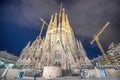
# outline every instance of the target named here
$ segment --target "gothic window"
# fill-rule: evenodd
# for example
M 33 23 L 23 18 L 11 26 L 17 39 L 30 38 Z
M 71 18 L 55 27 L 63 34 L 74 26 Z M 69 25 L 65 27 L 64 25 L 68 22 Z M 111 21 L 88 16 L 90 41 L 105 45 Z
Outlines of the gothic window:
M 61 54 L 55 53 L 55 59 L 60 60 L 61 58 Z
M 38 62 L 40 62 L 40 56 L 38 59 Z
M 55 55 L 55 59 L 58 59 L 58 55 L 56 53 Z
M 22 57 L 22 61 L 25 57 L 25 56 L 24 54 Z
M 37 60 L 37 57 L 35 57 L 35 60 Z
M 116 54 L 119 55 L 119 53 Z
M 61 54 L 58 54 L 60 60 L 62 58 Z
M 29 54 L 26 58 L 26 60 L 28 60 L 30 56 Z
M 45 57 L 46 66 L 47 64 L 48 59 L 46 58 Z
M 60 41 L 58 39 L 56 43 L 60 45 Z
M 22 61 L 25 57 L 25 56 L 24 54 L 22 57 Z
M 59 62 L 55 62 L 55 66 L 61 66 L 61 63 Z
M 72 68 L 71 64 L 68 64 L 68 70 L 71 70 Z
M 42 54 L 43 50 L 41 47 L 41 52 Z

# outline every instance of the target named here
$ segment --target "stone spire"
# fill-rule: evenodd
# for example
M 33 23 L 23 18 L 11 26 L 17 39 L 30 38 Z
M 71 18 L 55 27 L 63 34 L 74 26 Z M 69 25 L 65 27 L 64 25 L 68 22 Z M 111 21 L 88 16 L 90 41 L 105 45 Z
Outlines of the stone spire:
M 66 27 L 69 28 L 70 28 L 70 25 L 67 14 L 66 17 Z
M 55 27 L 56 29 L 57 25 L 57 13 L 55 13 L 55 15 L 53 23 L 53 27 Z
M 60 24 L 62 12 L 62 3 L 61 3 L 59 15 L 59 23 L 58 26 Z
M 83 47 L 81 42 L 79 40 L 79 48 L 81 48 L 81 53 L 82 57 L 86 57 L 87 56 L 85 51 Z
M 53 25 L 53 15 L 51 15 L 51 17 L 48 27 L 48 29 L 51 29 Z
M 62 16 L 62 27 L 65 27 L 65 22 L 66 24 L 65 17 L 65 9 L 63 7 Z

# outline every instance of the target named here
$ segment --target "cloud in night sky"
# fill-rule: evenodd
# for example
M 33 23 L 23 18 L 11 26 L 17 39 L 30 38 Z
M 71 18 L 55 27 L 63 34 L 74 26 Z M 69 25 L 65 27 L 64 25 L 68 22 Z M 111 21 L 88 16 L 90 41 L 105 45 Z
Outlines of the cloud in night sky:
M 0 39 L 0 44 L 3 46 L 0 46 L 0 49 L 7 49 L 12 52 L 14 53 L 20 54 L 20 52 L 24 47 L 29 40 L 35 40 L 36 36 L 39 34 L 40 27 L 41 29 L 42 22 L 40 22 L 40 18 L 42 18 L 48 22 L 49 24 L 50 16 L 56 12 L 59 12 L 60 3 L 62 2 L 68 16 L 71 26 L 72 27 L 76 37 L 82 41 L 84 48 L 85 46 L 86 51 L 88 54 L 89 57 L 91 53 L 95 53 L 98 52 L 98 49 L 96 45 L 90 45 L 90 40 L 91 42 L 92 37 L 97 31 L 101 29 L 103 25 L 105 25 L 107 21 L 110 21 L 110 24 L 100 37 L 100 40 L 105 49 L 106 49 L 111 42 L 116 42 L 116 43 L 120 42 L 120 36 L 119 38 L 120 30 L 120 22 L 119 24 L 120 18 L 120 1 L 118 0 L 18 0 L 1 0 L 0 5 L 0 11 L 1 15 L 0 16 L 0 28 L 1 26 L 0 34 L 2 37 L 2 39 Z M 10 44 L 14 44 L 12 47 L 13 48 L 8 48 L 12 46 L 8 45 Z M 96 53 L 95 57 L 97 55 Z

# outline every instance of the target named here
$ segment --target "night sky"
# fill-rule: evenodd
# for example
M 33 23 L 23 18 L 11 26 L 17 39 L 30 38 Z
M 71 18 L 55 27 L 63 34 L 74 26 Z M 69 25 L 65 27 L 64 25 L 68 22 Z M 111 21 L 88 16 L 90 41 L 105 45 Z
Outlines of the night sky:
M 72 27 L 76 38 L 80 40 L 81 40 L 82 44 L 86 51 L 89 58 L 91 59 L 99 55 L 101 55 L 101 53 L 95 42 L 92 46 L 90 43 L 94 34 L 101 29 L 103 25 L 105 25 L 108 20 L 110 23 L 110 24 L 102 34 L 100 37 L 100 41 L 106 52 L 108 46 L 113 42 L 118 43 L 120 42 L 120 0 L 0 0 L 0 50 L 6 50 L 11 53 L 17 56 L 19 56 L 22 50 L 28 42 L 29 41 L 34 41 L 38 35 L 41 27 L 42 25 L 42 21 L 41 23 L 40 18 L 43 18 L 49 24 L 50 16 L 56 12 L 59 12 L 59 8 L 61 3 L 62 2 L 69 19 L 71 26 Z M 42 36 L 44 36 L 47 28 L 46 25 L 43 33 Z

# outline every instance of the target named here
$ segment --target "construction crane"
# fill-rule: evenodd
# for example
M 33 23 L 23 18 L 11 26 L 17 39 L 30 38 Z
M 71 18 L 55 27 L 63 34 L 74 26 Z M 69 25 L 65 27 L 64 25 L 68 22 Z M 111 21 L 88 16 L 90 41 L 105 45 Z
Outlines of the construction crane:
M 39 37 L 41 37 L 43 29 L 45 24 L 48 25 L 46 21 L 41 18 L 40 20 L 43 22 L 40 32 Z
M 106 63 L 109 63 L 110 61 L 107 57 L 107 56 L 102 46 L 99 41 L 99 37 L 106 28 L 108 27 L 109 23 L 108 21 L 99 32 L 93 36 L 93 40 L 91 42 L 92 45 L 95 40 L 97 44 L 101 51 Z

